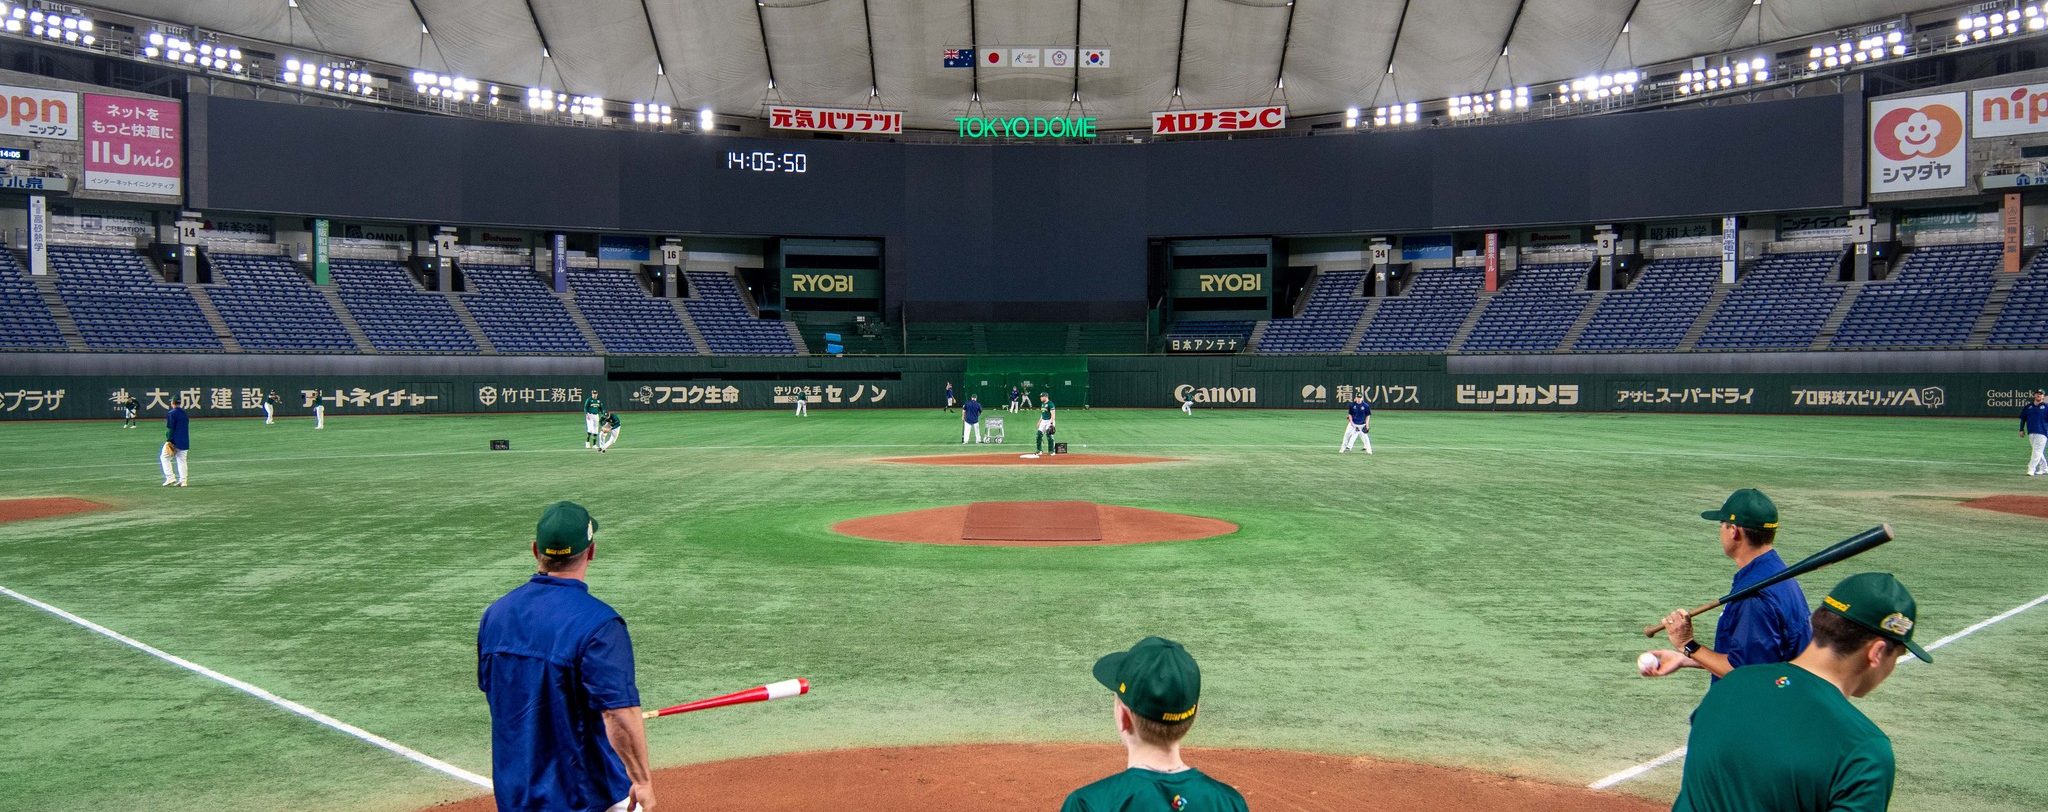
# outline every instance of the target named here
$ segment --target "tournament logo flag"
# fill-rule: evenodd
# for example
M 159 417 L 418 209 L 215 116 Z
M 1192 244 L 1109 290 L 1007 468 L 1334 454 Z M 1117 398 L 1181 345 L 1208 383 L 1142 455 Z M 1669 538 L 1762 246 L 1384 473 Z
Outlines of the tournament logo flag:
M 1008 49 L 999 48 L 980 49 L 979 57 L 982 65 L 988 67 L 1007 67 L 1009 63 Z
M 1110 49 L 1088 49 L 1081 52 L 1080 65 L 1087 68 L 1107 68 L 1110 64 Z
M 1044 53 L 1044 66 L 1051 68 L 1072 68 L 1075 64 L 1077 50 L 1071 48 L 1047 48 Z
M 953 48 L 944 50 L 942 56 L 942 63 L 944 68 L 970 68 L 974 66 L 975 58 L 975 48 Z
M 1017 48 L 1011 50 L 1010 60 L 1012 67 L 1023 68 L 1036 68 L 1042 66 L 1043 50 L 1038 48 Z

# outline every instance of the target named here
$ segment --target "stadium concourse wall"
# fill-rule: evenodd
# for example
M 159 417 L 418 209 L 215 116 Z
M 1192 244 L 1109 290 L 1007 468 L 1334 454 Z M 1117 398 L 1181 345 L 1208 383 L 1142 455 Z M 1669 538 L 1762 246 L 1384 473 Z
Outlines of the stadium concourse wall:
M 2048 383 L 2048 351 L 1582 356 L 1094 356 L 1085 358 L 1087 388 L 1049 389 L 1061 407 L 1173 408 L 1184 396 L 1203 408 L 1333 408 L 1362 390 L 1379 410 L 1594 411 L 2012 417 L 2032 388 Z M 24 353 L 0 357 L 0 420 L 109 418 L 116 393 L 133 394 L 152 416 L 177 397 L 196 403 L 195 417 L 260 415 L 260 392 L 274 390 L 283 397 L 285 415 L 304 414 L 323 404 L 329 418 L 363 414 L 576 412 L 584 393 L 595 387 L 613 407 L 629 412 L 790 408 L 798 395 L 823 408 L 937 408 L 947 381 L 992 403 L 1006 398 L 1009 379 L 975 379 L 968 370 L 1016 368 L 991 359 L 950 356 L 747 358 L 691 357 L 430 357 L 155 355 Z

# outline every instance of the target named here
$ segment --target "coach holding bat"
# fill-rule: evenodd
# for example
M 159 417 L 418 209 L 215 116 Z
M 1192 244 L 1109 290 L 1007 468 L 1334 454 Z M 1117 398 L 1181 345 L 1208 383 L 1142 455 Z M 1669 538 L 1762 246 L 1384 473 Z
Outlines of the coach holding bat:
M 1789 661 L 1803 650 L 1813 635 L 1806 600 L 1796 580 L 1788 579 L 1769 586 L 1754 597 L 1724 605 L 1717 623 L 1712 649 L 1695 641 L 1690 612 L 1680 608 L 1665 618 L 1664 631 L 1676 650 L 1653 651 L 1659 662 L 1646 676 L 1664 676 L 1690 666 L 1710 671 L 1715 682 L 1740 666 Z M 1702 512 L 1702 518 L 1719 522 L 1721 551 L 1738 565 L 1731 591 L 1740 590 L 1788 569 L 1773 547 L 1780 517 L 1773 501 L 1756 489 L 1741 489 L 1730 495 L 1719 510 Z
M 561 810 L 565 812 L 628 812 L 655 808 L 631 643 L 623 619 L 610 606 L 590 595 L 584 579 L 595 552 L 594 537 L 599 525 L 581 505 L 565 501 L 550 505 L 540 517 L 532 549 L 541 572 L 491 605 L 483 614 L 478 637 L 478 683 L 491 709 L 494 795 L 499 810 Z

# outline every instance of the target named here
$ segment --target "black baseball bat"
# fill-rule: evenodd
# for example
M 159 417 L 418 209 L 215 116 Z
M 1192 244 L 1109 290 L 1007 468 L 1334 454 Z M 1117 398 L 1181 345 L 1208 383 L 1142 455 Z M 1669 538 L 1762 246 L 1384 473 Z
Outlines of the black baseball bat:
M 1788 579 L 1795 578 L 1857 555 L 1884 544 L 1894 538 L 1891 528 L 1887 523 L 1857 534 L 1796 563 L 1779 573 L 1749 586 L 1731 592 L 1720 598 L 1689 611 L 1687 617 L 1694 617 L 1726 604 L 1753 596 L 1768 587 Z M 1662 622 L 1644 628 L 1644 637 L 1653 637 L 1664 628 Z

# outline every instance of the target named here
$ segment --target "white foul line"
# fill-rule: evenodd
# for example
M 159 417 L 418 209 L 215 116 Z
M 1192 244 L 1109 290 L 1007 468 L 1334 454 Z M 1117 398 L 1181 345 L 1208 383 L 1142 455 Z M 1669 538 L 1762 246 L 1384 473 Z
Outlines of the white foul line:
M 1602 778 L 1588 785 L 1590 789 L 1604 789 L 1625 782 L 1680 758 L 1686 754 L 1686 747 L 1681 747 L 1649 761 L 1630 767 Z M 2047 593 L 2028 602 L 1941 638 L 1923 648 L 1930 652 L 2048 601 Z
M 262 688 L 176 656 L 126 636 L 62 609 L 0 586 L 0 593 L 167 662 L 223 684 L 448 776 L 488 790 L 493 786 L 489 778 L 470 772 L 341 721 L 301 704 L 278 696 Z

